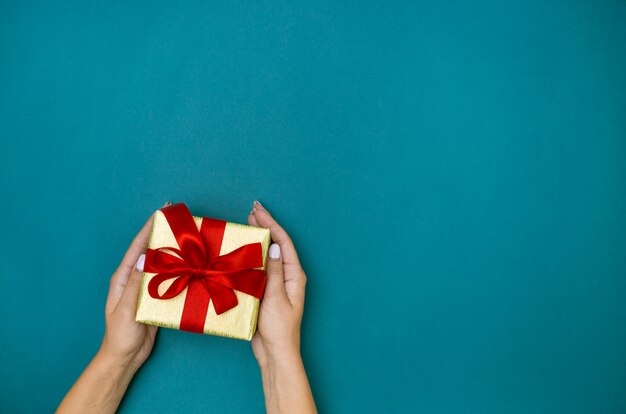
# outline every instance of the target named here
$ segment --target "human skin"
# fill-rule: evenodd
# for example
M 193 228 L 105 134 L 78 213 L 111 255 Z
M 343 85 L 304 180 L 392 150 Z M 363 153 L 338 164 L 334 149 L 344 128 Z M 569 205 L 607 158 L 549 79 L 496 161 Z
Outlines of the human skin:
M 315 405 L 300 353 L 300 327 L 304 304 L 306 277 L 290 237 L 261 204 L 255 201 L 247 220 L 250 225 L 269 228 L 273 242 L 266 267 L 267 283 L 259 314 L 258 329 L 252 340 L 253 353 L 260 367 L 267 414 L 290 413 L 317 413 Z M 152 222 L 152 215 L 131 244 L 120 265 L 111 277 L 109 291 L 105 307 L 106 330 L 101 346 L 92 360 L 66 395 L 57 409 L 57 414 L 92 413 L 115 413 L 132 378 L 150 355 L 158 328 L 135 322 L 135 316 L 144 260 Z
M 300 353 L 300 330 L 305 298 L 305 288 L 307 280 L 290 237 L 259 202 L 255 201 L 248 219 L 250 225 L 269 228 L 274 244 L 270 248 L 266 269 L 268 278 L 265 295 L 261 304 L 259 315 L 258 330 L 252 340 L 253 351 L 261 370 L 267 413 L 273 414 L 284 413 L 313 413 L 317 412 Z

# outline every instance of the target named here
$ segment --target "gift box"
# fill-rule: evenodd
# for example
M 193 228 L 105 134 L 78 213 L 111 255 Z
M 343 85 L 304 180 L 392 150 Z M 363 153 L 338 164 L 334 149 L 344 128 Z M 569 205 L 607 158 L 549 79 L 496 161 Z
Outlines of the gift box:
M 256 331 L 260 301 L 263 297 L 266 281 L 265 266 L 270 240 L 269 229 L 228 222 L 212 218 L 192 216 L 185 204 L 179 203 L 155 211 L 146 256 L 136 315 L 136 322 L 198 333 L 250 340 Z

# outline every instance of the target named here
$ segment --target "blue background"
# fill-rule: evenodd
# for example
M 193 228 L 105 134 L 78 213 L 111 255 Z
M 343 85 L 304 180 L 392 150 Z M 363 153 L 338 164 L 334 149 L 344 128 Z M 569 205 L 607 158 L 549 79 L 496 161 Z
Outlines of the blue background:
M 97 350 L 104 331 L 103 312 L 109 279 L 128 245 L 149 215 L 167 200 L 187 202 L 193 213 L 244 222 L 253 200 L 258 197 L 292 235 L 309 278 L 303 330 L 303 355 L 320 412 L 336 413 L 551 413 L 626 412 L 626 4 L 621 1 L 485 1 L 473 2 L 256 2 L 50 2 L 3 1 L 0 7 L 0 267 L 1 357 L 0 398 L 3 413 L 51 412 Z M 263 412 L 264 406 L 260 375 L 248 342 L 161 329 L 154 352 L 133 382 L 120 411 L 126 413 L 205 412 L 228 413 Z

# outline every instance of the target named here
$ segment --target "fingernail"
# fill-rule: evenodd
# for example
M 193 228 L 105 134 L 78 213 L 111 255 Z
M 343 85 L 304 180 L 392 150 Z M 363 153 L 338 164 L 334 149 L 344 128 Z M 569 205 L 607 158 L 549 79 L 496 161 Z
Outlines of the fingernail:
M 253 211 L 255 207 L 263 211 L 267 211 L 266 210 L 263 206 L 258 200 L 254 200 L 254 204 Z
M 269 250 L 269 255 L 270 259 L 275 260 L 279 259 L 281 254 L 280 247 L 277 243 L 274 243 L 270 245 Z
M 144 270 L 145 259 L 146 255 L 145 254 L 141 254 L 138 259 L 135 266 L 136 271 L 141 272 L 145 271 Z
M 168 202 L 165 203 L 162 207 L 162 208 L 167 207 L 171 205 L 172 205 L 172 203 L 168 201 Z

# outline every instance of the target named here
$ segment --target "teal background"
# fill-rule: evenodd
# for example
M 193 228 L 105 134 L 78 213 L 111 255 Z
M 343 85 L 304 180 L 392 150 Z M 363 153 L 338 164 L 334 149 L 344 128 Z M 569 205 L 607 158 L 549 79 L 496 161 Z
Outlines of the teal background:
M 0 211 L 1 412 L 51 413 L 96 351 L 104 333 L 103 312 L 109 279 L 130 242 L 150 214 L 167 200 L 187 202 L 193 213 L 244 222 L 253 200 L 258 197 L 292 235 L 309 278 L 302 338 L 303 357 L 321 413 L 622 413 L 626 411 L 626 8 L 624 1 L 484 1 L 360 2 L 49 2 L 2 1 L 0 8 Z M 120 413 L 210 412 L 231 414 L 264 411 L 260 374 L 247 342 L 161 329 L 153 355 L 135 378 Z

